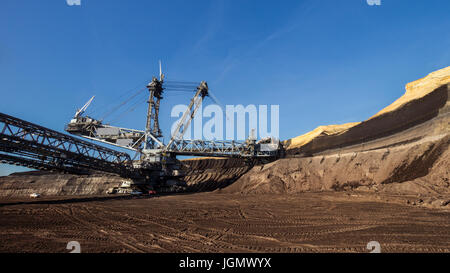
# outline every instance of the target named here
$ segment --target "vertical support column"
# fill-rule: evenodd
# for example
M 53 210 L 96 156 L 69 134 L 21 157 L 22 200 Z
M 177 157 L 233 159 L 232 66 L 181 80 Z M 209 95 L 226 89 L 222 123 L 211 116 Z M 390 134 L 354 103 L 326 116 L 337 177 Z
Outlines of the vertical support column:
M 148 102 L 149 104 L 147 114 L 147 120 L 145 134 L 145 140 L 144 149 L 146 149 L 150 146 L 154 147 L 154 140 L 148 135 L 152 133 L 154 137 L 159 138 L 163 136 L 159 127 L 159 109 L 160 101 L 162 98 L 163 89 L 162 85 L 163 81 L 159 80 L 155 77 L 153 77 L 152 82 L 147 85 L 150 93 Z M 156 98 L 156 103 L 154 102 Z
M 152 115 L 154 103 L 153 96 L 154 98 L 154 90 L 152 87 L 152 85 L 155 80 L 155 79 L 153 76 L 152 82 L 147 85 L 147 87 L 149 90 L 149 96 L 148 103 L 147 120 L 145 130 L 145 134 L 144 149 L 148 149 L 149 135 L 151 129 L 151 125 Z

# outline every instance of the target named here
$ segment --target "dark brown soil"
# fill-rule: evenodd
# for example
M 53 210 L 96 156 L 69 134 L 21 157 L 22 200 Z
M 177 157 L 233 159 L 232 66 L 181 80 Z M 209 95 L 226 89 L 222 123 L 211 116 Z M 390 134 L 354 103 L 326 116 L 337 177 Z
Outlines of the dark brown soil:
M 0 252 L 69 252 L 66 248 L 68 241 L 78 241 L 81 245 L 81 252 L 287 252 L 370 252 L 366 248 L 368 241 L 379 241 L 382 252 L 450 252 L 450 212 L 406 205 L 406 197 L 381 196 L 358 193 L 321 192 L 290 195 L 254 195 L 246 196 L 231 194 L 201 193 L 147 198 L 111 197 L 84 198 L 80 197 L 65 197 L 0 201 Z

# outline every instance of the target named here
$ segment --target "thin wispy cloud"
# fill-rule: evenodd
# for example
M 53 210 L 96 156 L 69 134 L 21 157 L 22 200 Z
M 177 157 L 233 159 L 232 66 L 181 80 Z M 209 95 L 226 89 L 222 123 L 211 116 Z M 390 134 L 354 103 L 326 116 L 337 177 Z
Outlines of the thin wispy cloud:
M 252 47 L 245 51 L 241 51 L 239 54 L 231 55 L 227 56 L 222 65 L 223 68 L 221 72 L 214 82 L 216 84 L 222 81 L 230 71 L 231 72 L 240 62 L 251 54 L 259 50 L 265 46 L 272 41 L 284 36 L 292 32 L 301 26 L 303 22 L 302 18 L 306 17 L 316 5 L 316 1 L 310 0 L 306 0 L 301 2 L 297 8 L 297 12 L 281 27 L 276 30 L 268 35 L 263 39 L 254 44 Z
M 225 10 L 225 2 L 222 0 L 217 1 L 213 1 L 209 9 L 207 19 L 205 24 L 206 28 L 203 35 L 193 46 L 191 52 L 197 53 L 203 49 L 208 42 L 212 40 L 217 33 L 219 28 L 222 24 Z
M 306 17 L 317 3 L 315 1 L 307 0 L 302 2 L 297 9 L 299 11 L 295 13 L 294 19 L 292 18 L 280 28 L 273 32 L 260 42 L 256 47 L 257 48 L 263 47 L 267 43 L 273 40 L 288 34 L 295 30 L 301 26 L 303 22 L 300 18 Z

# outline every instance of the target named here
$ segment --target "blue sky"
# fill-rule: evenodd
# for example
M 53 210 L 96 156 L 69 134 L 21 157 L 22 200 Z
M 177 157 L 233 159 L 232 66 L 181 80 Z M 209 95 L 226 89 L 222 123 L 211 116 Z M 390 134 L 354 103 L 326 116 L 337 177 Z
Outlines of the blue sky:
M 144 86 L 145 81 L 158 74 L 158 60 L 162 60 L 164 72 L 169 80 L 207 81 L 211 89 L 223 104 L 280 104 L 280 138 L 285 139 L 302 134 L 322 125 L 365 120 L 403 94 L 405 84 L 450 64 L 450 0 L 382 0 L 382 6 L 369 6 L 365 0 L 315 0 L 277 1 L 233 0 L 157 1 L 81 0 L 81 6 L 68 6 L 65 0 L 40 1 L 3 0 L 0 10 L 0 74 L 1 88 L 0 111 L 60 131 L 73 115 L 77 107 L 81 107 L 92 95 L 97 95 L 90 109 L 93 115 L 108 105 L 118 104 L 124 92 L 137 86 Z M 174 119 L 169 117 L 171 106 L 181 103 L 188 104 L 189 94 L 168 95 L 163 100 L 161 119 L 163 132 L 168 132 Z M 118 121 L 116 125 L 139 129 L 145 126 L 145 104 Z M 15 167 L 0 165 L 0 176 L 19 169 Z

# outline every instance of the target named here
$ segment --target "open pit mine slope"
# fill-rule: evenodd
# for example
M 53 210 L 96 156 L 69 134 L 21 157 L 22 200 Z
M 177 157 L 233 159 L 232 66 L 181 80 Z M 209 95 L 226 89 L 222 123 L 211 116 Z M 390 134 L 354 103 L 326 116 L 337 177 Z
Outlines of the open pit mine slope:
M 450 66 L 406 85 L 406 93 L 393 103 L 366 121 L 341 125 L 321 126 L 311 132 L 284 142 L 287 157 L 268 164 L 254 167 L 234 183 L 222 191 L 230 193 L 293 193 L 330 190 L 358 190 L 372 192 L 386 192 L 398 194 L 420 194 L 432 196 L 448 195 L 450 191 L 449 169 L 450 165 L 449 143 L 450 139 Z
M 211 158 L 184 160 L 186 189 L 185 193 L 149 196 L 105 195 L 106 189 L 121 185 L 121 177 L 97 173 L 85 176 L 38 172 L 14 174 L 0 179 L 0 252 L 68 252 L 65 247 L 69 241 L 79 241 L 84 252 L 368 252 L 366 246 L 369 241 L 379 241 L 382 252 L 450 252 L 450 102 L 450 66 L 406 85 L 406 91 L 404 95 L 368 120 L 340 125 L 321 126 L 311 132 L 283 142 L 285 156 L 271 162 L 261 162 L 239 159 Z M 40 199 L 30 199 L 29 194 L 36 192 L 42 194 Z

